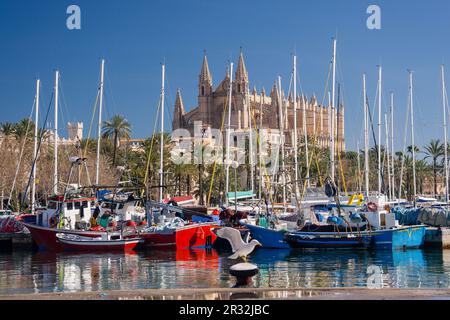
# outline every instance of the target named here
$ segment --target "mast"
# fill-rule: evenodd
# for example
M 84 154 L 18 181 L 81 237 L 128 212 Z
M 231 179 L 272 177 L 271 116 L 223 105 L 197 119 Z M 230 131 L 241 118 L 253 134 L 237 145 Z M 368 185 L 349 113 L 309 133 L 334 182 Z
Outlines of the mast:
M 34 213 L 35 209 L 35 204 L 36 204 L 35 200 L 36 192 L 36 172 L 37 170 L 36 165 L 36 161 L 38 153 L 38 132 L 39 124 L 38 126 L 39 115 L 39 111 L 40 89 L 40 79 L 37 79 L 36 86 L 36 99 L 35 118 L 35 122 L 34 143 L 34 165 L 32 169 L 32 184 L 31 205 L 31 212 Z
M 53 190 L 54 194 L 58 194 L 58 115 L 59 93 L 59 73 L 58 69 L 55 73 L 55 89 L 54 87 L 55 95 L 55 101 L 54 122 L 55 120 L 54 127 L 54 181 Z
M 260 102 L 260 110 L 259 129 L 259 181 L 259 199 L 262 199 L 262 187 L 263 181 L 262 162 L 262 134 L 261 136 L 262 130 L 262 117 L 263 113 L 262 106 L 262 97 L 261 95 Z
M 391 94 L 390 112 L 391 120 L 391 174 L 392 180 L 391 184 L 392 190 L 391 195 L 393 201 L 395 198 L 395 158 L 394 137 L 394 94 L 392 91 Z
M 227 131 L 226 152 L 226 164 L 225 162 L 226 170 L 226 193 L 227 199 L 226 201 L 228 205 L 229 180 L 229 171 L 231 162 L 230 159 L 230 150 L 231 128 L 231 115 L 232 99 L 233 69 L 233 64 L 231 61 L 230 66 L 230 71 L 229 75 L 230 81 L 229 93 L 228 102 L 228 114 Z M 234 200 L 237 201 L 237 199 Z
M 442 91 L 443 113 L 443 119 L 444 141 L 444 150 L 445 172 L 445 178 L 446 186 L 445 188 L 446 192 L 445 197 L 446 195 L 446 204 L 448 204 L 449 200 L 449 192 L 448 188 L 449 184 L 448 158 L 448 152 L 447 147 L 448 143 L 447 128 L 447 111 L 446 106 L 447 108 L 446 99 L 446 91 L 445 76 L 445 72 L 444 65 L 441 66 L 442 87 Z
M 382 94 L 382 67 L 378 65 L 378 196 L 381 196 L 382 188 L 382 170 L 381 149 L 381 129 L 382 123 L 381 125 L 382 118 L 381 114 L 382 106 L 381 102 Z
M 305 147 L 306 167 L 306 176 L 307 186 L 309 189 L 310 185 L 310 177 L 309 156 L 308 141 L 307 126 L 306 122 L 307 120 L 306 109 L 306 105 L 305 101 L 302 101 L 302 109 L 303 117 L 302 115 L 303 129 Z M 294 74 L 294 78 L 298 75 Z M 314 120 L 314 124 L 315 126 L 315 122 Z
M 164 117 L 165 83 L 165 64 L 163 64 L 162 67 L 162 76 L 161 97 L 161 120 L 160 147 L 160 171 L 159 169 L 160 177 L 160 190 L 159 199 L 162 204 L 163 199 L 163 195 L 164 173 L 164 162 L 163 164 L 164 156 Z
M 361 169 L 360 152 L 360 148 L 359 141 L 357 141 L 357 159 L 358 177 L 358 188 L 359 194 L 362 194 L 361 174 Z
M 365 150 L 365 164 L 364 168 L 365 176 L 365 186 L 366 196 L 369 197 L 369 191 L 370 193 L 369 184 L 369 131 L 368 110 L 367 100 L 366 85 L 366 76 L 367 75 L 363 74 L 363 88 L 364 110 L 364 124 Z
M 281 153 L 282 169 L 283 197 L 283 206 L 287 205 L 286 204 L 286 180 L 285 163 L 285 159 L 284 126 L 284 120 L 282 102 L 281 78 L 279 75 L 278 80 L 278 89 L 279 93 L 278 93 L 279 115 L 279 123 L 280 135 Z
M 336 52 L 337 40 L 333 38 L 333 47 L 332 70 L 332 88 L 331 111 L 331 141 L 330 156 L 331 178 L 334 183 L 335 181 L 335 143 L 334 120 L 335 112 L 334 114 L 335 102 L 335 95 L 336 73 Z
M 390 155 L 389 136 L 389 126 L 387 113 L 384 114 L 385 122 L 385 139 L 386 151 L 385 151 L 387 162 L 387 169 L 388 171 L 386 176 L 388 177 L 388 185 L 389 193 L 386 192 L 386 196 L 387 196 L 392 199 L 392 188 L 391 181 L 390 177 L 391 177 Z
M 411 133 L 412 151 L 413 173 L 413 188 L 414 196 L 413 200 L 414 204 L 414 207 L 416 207 L 416 200 L 417 192 L 416 177 L 415 148 L 414 127 L 414 114 L 413 93 L 413 76 L 412 71 L 409 71 L 409 80 L 410 100 L 411 122 Z
M 249 159 L 251 180 L 251 188 L 252 194 L 253 196 L 254 188 L 254 163 L 253 140 L 252 123 L 252 119 L 253 121 L 251 106 L 249 89 L 247 86 L 247 90 L 246 99 L 248 112 L 249 122 L 249 151 L 250 155 Z
M 298 182 L 299 178 L 298 171 L 298 142 L 297 119 L 297 79 L 296 75 L 297 69 L 297 58 L 294 54 L 293 61 L 293 94 L 294 108 L 293 112 L 294 118 L 294 140 L 293 144 L 294 148 L 294 157 L 295 185 L 295 193 L 297 196 L 298 192 Z
M 99 106 L 98 127 L 97 147 L 96 164 L 96 185 L 99 185 L 99 181 L 100 161 L 100 154 L 101 142 L 102 120 L 103 99 L 104 83 L 104 71 L 105 61 L 103 58 L 101 61 L 101 67 L 100 88 Z

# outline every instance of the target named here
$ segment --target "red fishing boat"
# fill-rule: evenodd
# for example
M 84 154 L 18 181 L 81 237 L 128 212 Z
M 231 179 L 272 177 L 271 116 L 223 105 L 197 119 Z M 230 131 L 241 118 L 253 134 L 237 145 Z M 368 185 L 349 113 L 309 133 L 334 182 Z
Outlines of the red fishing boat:
M 140 237 L 145 241 L 142 246 L 154 248 L 163 248 L 172 247 L 177 249 L 200 248 L 205 248 L 212 247 L 217 238 L 217 236 L 211 231 L 219 227 L 218 223 L 214 222 L 208 222 L 206 223 L 195 223 L 176 227 L 152 228 L 140 234 Z
M 49 199 L 48 208 L 36 211 L 36 223 L 31 223 L 22 221 L 23 226 L 27 228 L 35 242 L 41 250 L 48 250 L 57 251 L 62 250 L 60 243 L 57 240 L 56 234 L 63 233 L 93 238 L 101 236 L 107 232 L 101 231 L 89 230 L 90 226 L 89 221 L 92 215 L 92 208 L 96 199 L 92 197 L 87 197 L 79 196 L 73 197 L 55 196 Z
M 63 250 L 68 251 L 97 252 L 122 251 L 130 251 L 135 249 L 144 240 L 137 238 L 131 238 L 127 239 L 123 238 L 120 234 L 105 234 L 100 237 L 93 238 L 76 235 L 73 235 L 65 233 L 56 234 L 57 241 L 61 246 Z

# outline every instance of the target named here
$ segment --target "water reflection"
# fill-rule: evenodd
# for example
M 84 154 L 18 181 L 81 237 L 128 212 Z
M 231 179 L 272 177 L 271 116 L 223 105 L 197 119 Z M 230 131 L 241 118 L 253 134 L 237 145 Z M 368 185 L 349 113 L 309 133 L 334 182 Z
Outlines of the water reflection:
M 153 289 L 188 288 L 232 287 L 236 281 L 228 273 L 229 267 L 237 262 L 227 259 L 229 253 L 212 250 L 194 250 L 176 251 L 161 250 L 131 254 L 70 254 L 28 253 L 0 254 L 0 294 L 17 294 L 21 293 L 126 290 L 149 288 Z M 384 287 L 395 288 L 450 288 L 450 251 L 433 250 L 429 251 L 415 250 L 391 252 L 387 251 L 309 250 L 266 250 L 262 249 L 255 252 L 249 261 L 260 266 L 260 273 L 253 278 L 253 286 L 259 288 L 314 288 L 337 287 L 367 287 L 368 266 L 378 266 L 382 272 L 382 283 Z

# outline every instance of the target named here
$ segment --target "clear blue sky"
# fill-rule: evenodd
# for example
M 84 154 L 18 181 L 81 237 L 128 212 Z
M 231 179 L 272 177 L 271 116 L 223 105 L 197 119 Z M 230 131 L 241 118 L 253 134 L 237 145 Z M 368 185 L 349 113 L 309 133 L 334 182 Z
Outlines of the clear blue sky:
M 348 147 L 354 150 L 357 139 L 362 139 L 362 73 L 367 72 L 370 103 L 374 101 L 378 63 L 383 65 L 385 102 L 391 89 L 396 93 L 396 149 L 402 148 L 407 96 L 407 68 L 415 70 L 417 143 L 421 145 L 433 138 L 442 138 L 440 90 L 440 66 L 443 62 L 450 65 L 450 2 L 446 0 L 410 1 L 321 0 L 309 1 L 203 0 L 179 1 L 60 0 L 0 0 L 0 121 L 16 121 L 29 115 L 34 93 L 35 77 L 39 76 L 43 82 L 43 103 L 47 105 L 53 87 L 54 69 L 60 69 L 64 102 L 62 106 L 61 121 L 83 121 L 88 128 L 99 75 L 99 58 L 107 59 L 106 98 L 105 118 L 119 112 L 133 124 L 133 137 L 143 137 L 151 135 L 160 87 L 160 63 L 165 59 L 167 66 L 168 102 L 172 107 L 177 87 L 181 88 L 185 105 L 188 110 L 197 104 L 197 82 L 204 50 L 206 48 L 215 86 L 223 79 L 228 59 L 238 60 L 239 48 L 243 47 L 252 87 L 269 89 L 278 73 L 284 76 L 286 88 L 291 66 L 290 55 L 295 49 L 298 55 L 302 90 L 308 95 L 316 93 L 321 101 L 331 53 L 331 38 L 337 34 L 339 79 L 343 87 L 343 96 L 346 107 L 346 135 Z M 82 13 L 82 31 L 69 31 L 66 27 L 66 8 L 71 4 L 80 5 Z M 382 31 L 371 31 L 366 28 L 366 10 L 369 4 L 378 4 L 382 11 Z

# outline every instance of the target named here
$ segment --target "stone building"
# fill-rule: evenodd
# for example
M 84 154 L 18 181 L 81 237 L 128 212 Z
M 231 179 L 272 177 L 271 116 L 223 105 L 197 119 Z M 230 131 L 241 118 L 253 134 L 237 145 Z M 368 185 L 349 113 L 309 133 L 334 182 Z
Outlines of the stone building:
M 291 95 L 286 98 L 284 92 L 277 89 L 276 81 L 268 96 L 264 88 L 258 93 L 255 87 L 250 93 L 249 76 L 245 64 L 243 53 L 241 52 L 233 81 L 231 123 L 231 128 L 237 131 L 247 131 L 250 127 L 250 117 L 253 118 L 251 125 L 253 129 L 263 128 L 278 134 L 282 125 L 286 142 L 289 146 L 293 140 L 294 118 L 294 101 Z M 180 89 L 177 93 L 174 109 L 173 130 L 181 128 L 187 129 L 193 134 L 194 122 L 201 121 L 204 127 L 225 130 L 227 125 L 227 114 L 224 114 L 228 106 L 228 100 L 230 83 L 229 72 L 226 72 L 224 79 L 214 88 L 213 80 L 205 54 L 199 76 L 198 91 L 198 106 L 186 111 L 183 102 Z M 330 125 L 329 121 L 331 108 L 319 104 L 315 95 L 308 99 L 304 96 L 297 96 L 297 118 L 298 138 L 299 144 L 303 143 L 303 112 L 306 111 L 306 126 L 310 144 L 314 143 L 318 146 L 325 148 L 329 146 L 330 140 Z M 337 150 L 345 151 L 345 139 L 344 106 L 340 105 L 338 109 L 333 111 L 335 122 L 335 138 Z M 280 122 L 280 113 L 287 114 Z

